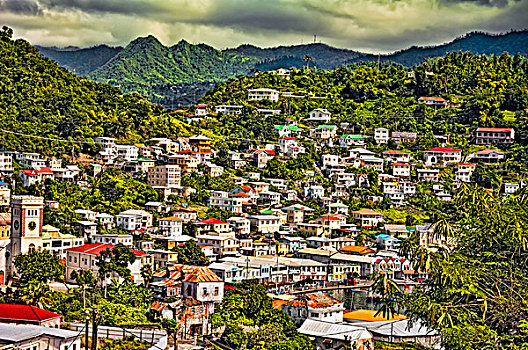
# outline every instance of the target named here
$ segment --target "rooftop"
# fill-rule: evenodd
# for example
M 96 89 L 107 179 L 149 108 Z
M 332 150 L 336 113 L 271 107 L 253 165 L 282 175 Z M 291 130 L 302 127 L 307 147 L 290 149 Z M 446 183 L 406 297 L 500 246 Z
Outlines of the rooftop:
M 94 255 L 101 255 L 99 254 L 107 249 L 111 250 L 116 246 L 109 244 L 97 243 L 93 243 L 91 244 L 86 244 L 82 246 L 66 249 L 67 251 L 84 253 Z M 130 250 L 137 256 L 142 256 L 147 255 L 147 253 L 140 251 L 134 250 Z
M 17 304 L 0 304 L 0 320 L 13 320 L 28 321 L 39 322 L 59 317 L 62 315 L 29 305 Z

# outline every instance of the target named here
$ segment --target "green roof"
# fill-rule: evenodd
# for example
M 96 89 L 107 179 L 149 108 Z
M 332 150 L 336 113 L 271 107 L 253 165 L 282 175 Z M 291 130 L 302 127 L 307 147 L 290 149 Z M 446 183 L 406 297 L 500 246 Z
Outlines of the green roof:
M 296 125 L 274 125 L 275 129 L 280 130 L 284 130 L 282 129 L 287 128 L 291 131 L 301 131 L 301 129 Z
M 336 126 L 334 125 L 320 125 L 316 128 L 319 129 L 325 128 L 332 129 L 336 128 Z
M 279 210 L 276 210 L 269 209 L 261 211 L 261 214 L 266 215 L 273 215 L 279 212 Z
M 339 138 L 343 138 L 358 139 L 362 139 L 365 138 L 361 135 L 344 134 Z
M 140 157 L 135 160 L 137 161 L 154 161 L 154 160 L 144 157 Z

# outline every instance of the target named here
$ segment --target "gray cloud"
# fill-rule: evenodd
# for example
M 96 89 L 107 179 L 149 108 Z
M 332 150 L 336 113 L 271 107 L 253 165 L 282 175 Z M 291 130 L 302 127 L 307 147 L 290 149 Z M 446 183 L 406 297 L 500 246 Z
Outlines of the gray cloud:
M 35 44 L 62 45 L 125 44 L 136 36 L 154 34 L 168 46 L 183 38 L 193 42 L 206 42 L 219 47 L 232 47 L 244 43 L 251 43 L 266 46 L 297 44 L 302 40 L 310 41 L 314 33 L 325 42 L 337 46 L 376 52 L 386 52 L 401 49 L 415 44 L 422 45 L 445 42 L 471 30 L 502 31 L 527 28 L 528 0 L 282 0 L 0 0 L 0 24 L 4 23 L 13 27 L 16 35 L 26 38 Z

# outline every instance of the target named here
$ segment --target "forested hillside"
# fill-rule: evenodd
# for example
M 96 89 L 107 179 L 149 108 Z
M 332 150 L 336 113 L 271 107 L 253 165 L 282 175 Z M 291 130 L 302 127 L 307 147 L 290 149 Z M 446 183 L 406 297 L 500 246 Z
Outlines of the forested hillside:
M 428 58 L 443 56 L 446 52 L 459 51 L 468 51 L 475 54 L 498 55 L 507 52 L 513 54 L 528 54 L 528 30 L 499 35 L 493 35 L 482 33 L 471 33 L 446 44 L 428 47 L 414 47 L 391 54 L 378 56 L 350 50 L 334 48 L 325 44 L 311 44 L 261 48 L 251 45 L 243 45 L 236 48 L 221 51 L 204 44 L 195 45 L 182 41 L 171 47 L 164 46 L 153 36 L 136 39 L 124 48 L 111 48 L 104 46 L 75 50 L 62 50 L 54 48 L 40 48 L 41 53 L 57 61 L 68 69 L 75 70 L 78 75 L 88 75 L 96 81 L 119 86 L 126 92 L 137 91 L 147 96 L 153 101 L 169 106 L 176 104 L 190 104 L 203 95 L 203 82 L 220 82 L 239 75 L 247 74 L 254 69 L 264 71 L 280 68 L 301 67 L 308 63 L 302 58 L 310 57 L 312 66 L 325 69 L 332 69 L 349 64 L 358 64 L 370 61 L 391 61 L 410 67 L 418 65 Z M 187 93 L 180 93 L 177 84 L 182 84 Z
M 192 45 L 185 41 L 181 41 L 177 44 L 171 47 L 164 46 L 153 36 L 135 39 L 118 54 L 101 67 L 88 75 L 96 81 L 118 85 L 125 91 L 136 91 L 152 98 L 166 96 L 168 92 L 161 91 L 161 95 L 156 94 L 158 90 L 165 88 L 170 90 L 170 87 L 179 83 L 193 83 L 215 81 L 222 81 L 240 74 L 248 73 L 258 60 L 254 58 L 235 54 L 230 52 L 223 52 L 204 44 Z
M 332 124 L 349 123 L 346 133 L 373 133 L 374 128 L 383 126 L 393 131 L 413 131 L 422 136 L 416 149 L 438 144 L 433 135 L 450 135 L 450 141 L 458 147 L 467 148 L 471 134 L 478 126 L 497 127 L 512 127 L 516 128 L 518 143 L 525 145 L 528 141 L 528 62 L 520 56 L 503 55 L 490 57 L 473 55 L 469 53 L 451 53 L 444 57 L 428 61 L 420 65 L 412 72 L 393 64 L 386 64 L 378 71 L 377 65 L 356 67 L 350 66 L 341 67 L 331 71 L 311 69 L 293 70 L 289 79 L 266 73 L 232 79 L 218 85 L 204 96 L 200 101 L 211 105 L 226 104 L 239 104 L 244 106 L 247 116 L 241 120 L 236 117 L 224 115 L 219 116 L 216 126 L 207 126 L 215 129 L 217 134 L 266 140 L 273 136 L 273 125 L 286 121 L 284 117 L 278 116 L 258 117 L 257 108 L 280 109 L 284 114 L 302 123 L 313 108 L 325 108 L 332 113 Z M 292 92 L 306 98 L 281 98 L 278 102 L 264 101 L 247 101 L 248 89 L 263 87 L 276 89 L 282 92 Z M 419 96 L 440 96 L 445 98 L 453 108 L 435 109 L 418 103 Z M 528 158 L 523 147 L 516 145 L 518 151 L 512 152 L 523 159 Z
M 11 40 L 12 30 L 5 27 L 0 33 L 0 124 L 2 129 L 40 136 L 89 141 L 97 136 L 112 136 L 124 141 L 138 141 L 146 137 L 186 135 L 193 131 L 174 112 L 165 110 L 159 105 L 154 104 L 138 94 L 123 94 L 120 90 L 110 85 L 97 83 L 85 78 L 77 77 L 51 60 L 39 54 L 37 50 L 24 40 Z M 71 145 L 42 140 L 20 138 L 9 134 L 3 134 L 3 147 L 14 150 L 39 151 L 46 155 L 65 152 L 71 153 Z M 93 146 L 86 144 L 74 146 L 78 149 L 90 150 Z
M 57 62 L 62 66 L 71 71 L 74 71 L 76 75 L 82 76 L 87 75 L 103 65 L 116 55 L 122 50 L 122 47 L 110 47 L 106 45 L 100 45 L 94 47 L 81 49 L 77 48 L 69 48 L 63 49 L 52 47 L 46 47 L 36 46 L 40 53 L 49 58 Z

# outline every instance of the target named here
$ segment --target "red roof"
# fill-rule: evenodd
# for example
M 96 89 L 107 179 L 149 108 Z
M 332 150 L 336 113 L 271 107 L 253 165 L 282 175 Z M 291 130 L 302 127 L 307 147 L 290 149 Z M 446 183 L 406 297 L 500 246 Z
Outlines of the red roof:
M 395 150 L 391 150 L 382 152 L 384 154 L 410 154 L 408 153 Z
M 283 137 L 279 138 L 279 140 L 297 140 L 297 138 L 295 137 Z
M 240 193 L 233 194 L 232 197 L 249 197 L 251 196 L 247 194 L 242 192 L 238 192 Z
M 393 166 L 410 166 L 410 164 L 406 163 L 393 163 Z
M 325 221 L 341 221 L 342 219 L 336 216 L 330 215 L 326 214 L 328 215 L 321 216 L 320 218 Z
M 424 151 L 425 152 L 460 152 L 462 151 L 458 149 L 454 149 L 449 147 L 435 147 L 435 148 Z
M 112 250 L 115 246 L 110 244 L 94 243 L 90 244 L 86 244 L 82 246 L 66 249 L 67 251 L 78 252 L 94 255 L 101 255 L 99 254 L 107 249 Z M 147 253 L 140 251 L 135 250 L 131 250 L 136 256 L 140 256 L 147 255 Z
M 477 130 L 477 132 L 510 132 L 514 129 L 510 128 L 493 128 L 479 127 Z
M 199 104 L 195 106 L 198 108 L 205 108 L 209 105 L 205 104 Z
M 476 166 L 476 164 L 470 163 L 458 163 L 459 166 Z
M 62 315 L 42 309 L 30 305 L 16 304 L 0 304 L 0 320 L 13 320 L 28 321 L 39 322 L 59 317 Z
M 239 188 L 241 189 L 245 192 L 252 192 L 253 190 L 250 186 L 244 185 L 240 185 Z
M 23 169 L 22 171 L 21 169 L 21 172 L 28 176 L 38 176 L 34 171 L 34 170 Z
M 256 153 L 254 154 L 259 154 L 263 152 L 267 153 L 269 155 L 275 155 L 275 151 L 273 150 L 258 150 L 254 152 Z
M 204 220 L 198 222 L 198 224 L 209 224 L 213 225 L 220 224 L 227 224 L 229 223 L 225 222 L 212 218 Z
M 53 170 L 52 172 L 51 168 L 47 167 L 40 167 L 35 171 L 38 173 L 44 173 L 53 174 Z

